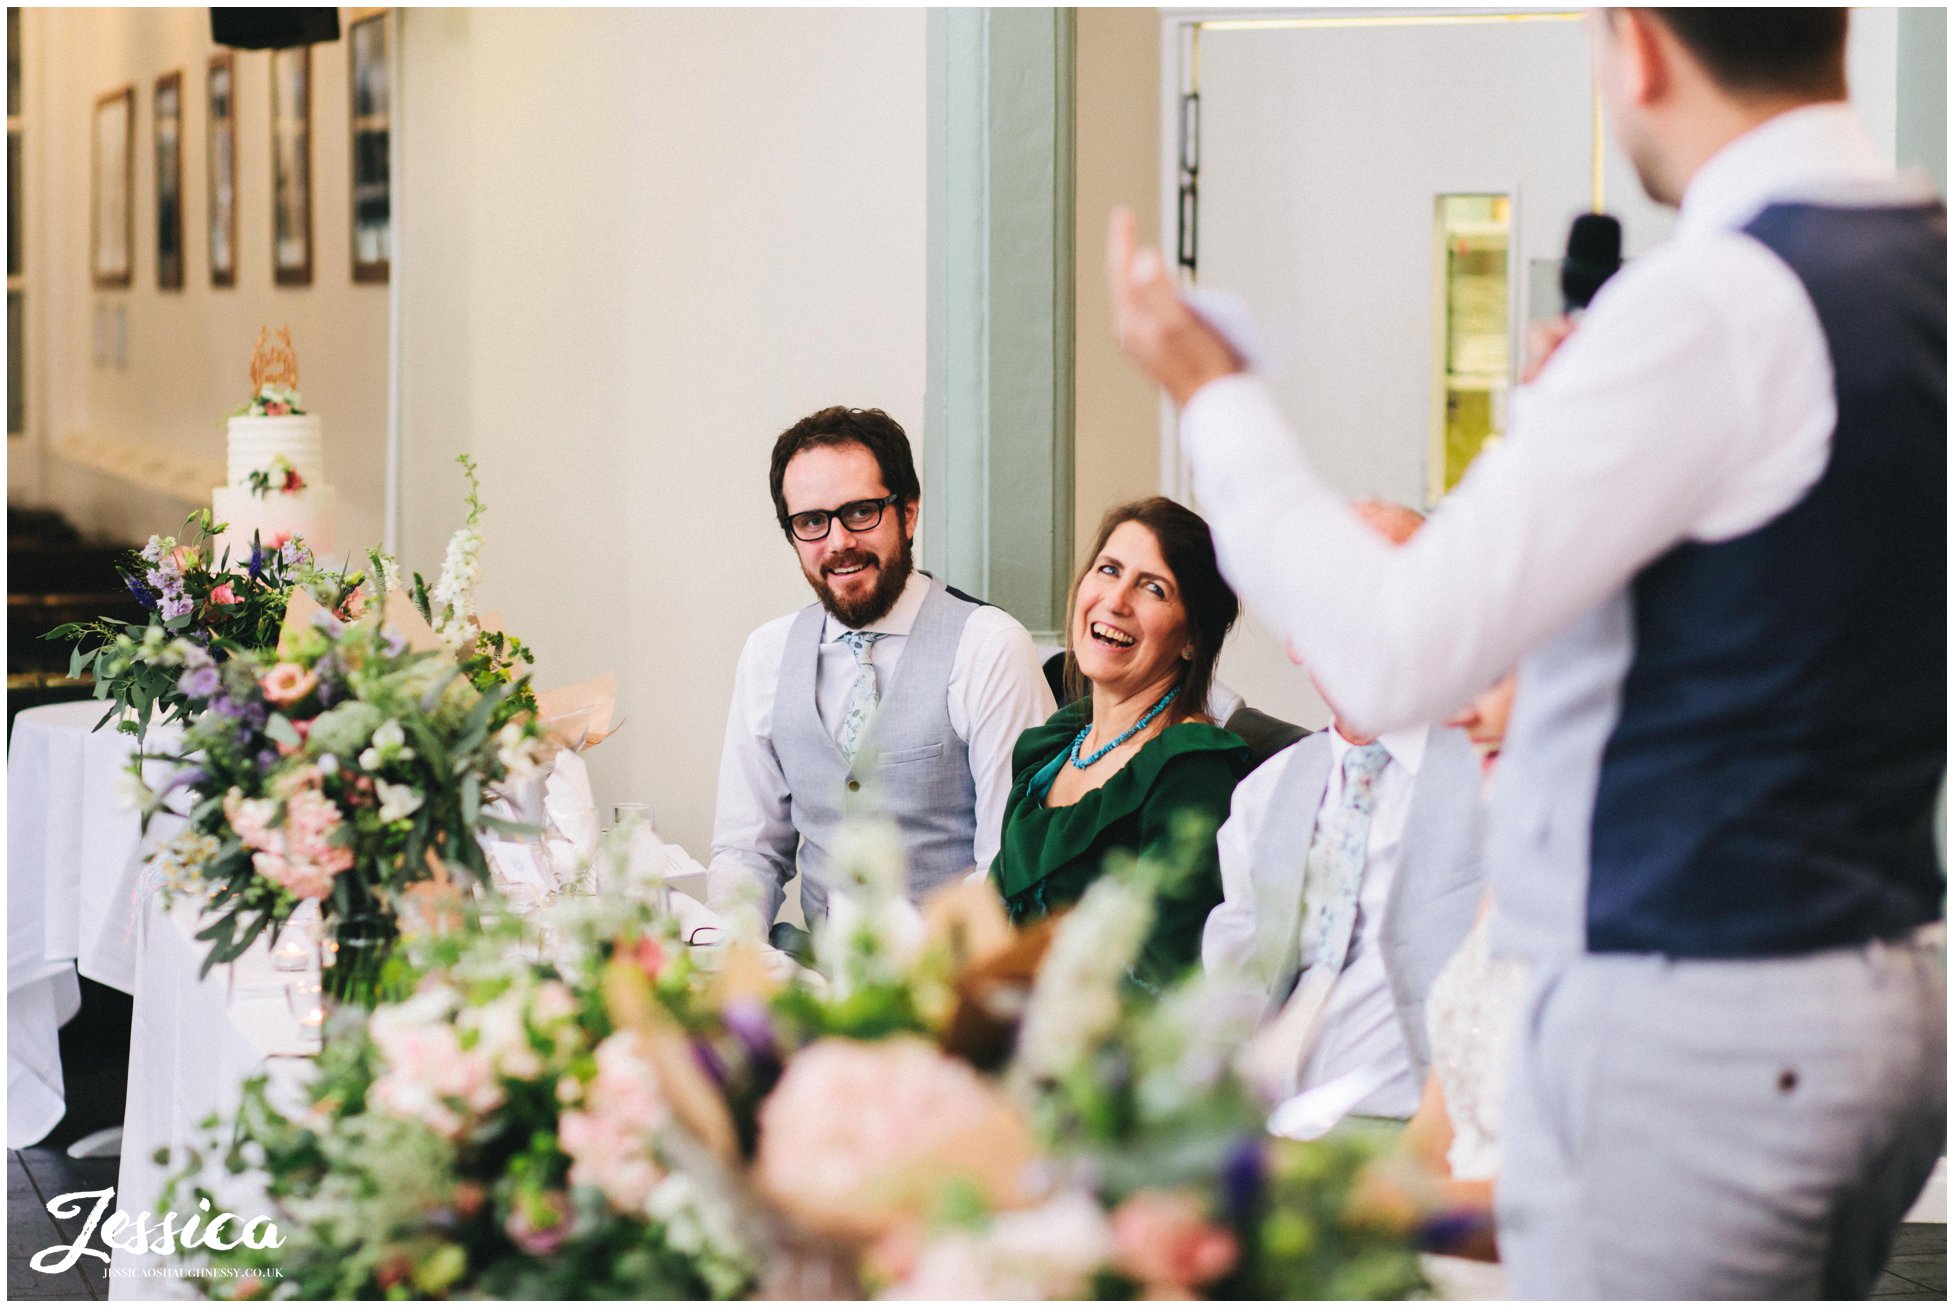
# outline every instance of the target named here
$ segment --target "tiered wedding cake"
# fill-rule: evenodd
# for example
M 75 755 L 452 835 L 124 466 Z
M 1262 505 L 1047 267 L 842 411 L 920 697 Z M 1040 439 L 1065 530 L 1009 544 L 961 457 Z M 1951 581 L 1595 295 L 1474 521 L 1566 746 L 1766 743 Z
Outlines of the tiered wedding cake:
M 254 395 L 248 407 L 229 419 L 227 485 L 214 489 L 212 509 L 217 522 L 228 524 L 216 543 L 220 555 L 227 547 L 234 566 L 249 559 L 254 532 L 265 548 L 277 548 L 296 536 L 321 560 L 332 550 L 336 491 L 324 482 L 320 416 L 303 411 L 297 390 L 298 372 L 288 330 L 282 328 L 274 341 L 262 328 L 250 367 Z

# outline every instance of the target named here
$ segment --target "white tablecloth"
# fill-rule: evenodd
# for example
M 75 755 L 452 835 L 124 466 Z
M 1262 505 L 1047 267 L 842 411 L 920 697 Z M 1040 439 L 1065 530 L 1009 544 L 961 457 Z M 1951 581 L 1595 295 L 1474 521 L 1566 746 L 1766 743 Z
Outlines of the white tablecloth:
M 176 824 L 161 818 L 143 838 L 137 813 L 126 801 L 125 771 L 135 741 L 111 728 L 93 731 L 106 706 L 91 700 L 29 709 L 15 719 L 9 751 L 8 868 L 9 1147 L 32 1145 L 56 1125 L 66 1109 L 56 1032 L 78 1007 L 77 973 L 127 992 L 136 973 L 135 902 L 145 851 L 175 832 Z M 154 728 L 146 749 L 174 749 L 181 738 L 176 728 Z M 171 770 L 168 764 L 151 764 L 148 773 L 157 779 Z
M 302 1037 L 285 992 L 288 985 L 318 976 L 274 971 L 263 936 L 236 964 L 214 966 L 206 977 L 197 976 L 209 946 L 197 939 L 199 906 L 183 900 L 166 912 L 159 897 L 151 896 L 140 924 L 140 966 L 136 979 L 127 1103 L 116 1207 L 126 1214 L 163 1213 L 157 1200 L 166 1179 L 181 1167 L 183 1146 L 206 1139 L 200 1124 L 213 1113 L 227 1119 L 235 1115 L 243 1082 L 261 1069 L 269 1072 L 281 1105 L 298 1098 L 313 1064 L 303 1053 L 317 1044 Z M 167 1259 L 115 1249 L 111 1270 L 111 1299 L 194 1298 L 198 1282 L 151 1272 L 173 1266 Z M 224 1207 L 245 1219 L 272 1213 L 252 1176 L 230 1177 L 217 1168 Z M 153 1156 L 163 1146 L 173 1150 L 169 1166 L 157 1165 Z

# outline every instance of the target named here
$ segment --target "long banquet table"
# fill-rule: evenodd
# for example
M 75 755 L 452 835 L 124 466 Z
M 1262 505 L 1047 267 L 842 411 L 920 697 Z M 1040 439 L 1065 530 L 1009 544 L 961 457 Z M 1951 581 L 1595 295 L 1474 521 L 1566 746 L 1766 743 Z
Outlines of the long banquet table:
M 116 1207 L 131 1215 L 166 1211 L 158 1201 L 167 1178 L 182 1166 L 183 1148 L 205 1138 L 201 1124 L 213 1114 L 226 1119 L 238 1108 L 242 1084 L 255 1073 L 265 1071 L 281 1104 L 300 1097 L 319 1041 L 303 1034 L 286 989 L 303 981 L 317 982 L 317 973 L 278 972 L 263 937 L 235 963 L 198 975 L 208 946 L 195 938 L 201 907 L 185 899 L 166 909 L 157 895 L 146 898 L 139 926 L 139 959 L 132 1024 L 128 1096 Z M 194 1286 L 157 1258 L 116 1249 L 111 1267 L 111 1299 L 193 1297 Z M 249 1206 L 261 1193 L 249 1178 L 226 1178 L 225 1207 L 247 1219 L 270 1211 Z M 172 1151 L 167 1166 L 154 1160 L 161 1147 Z
M 178 830 L 173 820 L 159 817 L 145 837 L 128 795 L 127 765 L 136 746 L 133 738 L 109 728 L 93 730 L 106 708 L 101 701 L 92 700 L 30 708 L 15 718 L 8 759 L 8 1146 L 22 1148 L 43 1138 L 65 1115 L 65 1086 L 59 1059 L 58 1028 L 74 1015 L 79 999 L 77 974 L 133 994 L 137 969 L 137 910 L 146 853 Z M 152 752 L 173 748 L 181 738 L 176 728 L 155 727 L 144 746 Z M 149 764 L 144 774 L 154 782 L 170 770 L 169 764 Z

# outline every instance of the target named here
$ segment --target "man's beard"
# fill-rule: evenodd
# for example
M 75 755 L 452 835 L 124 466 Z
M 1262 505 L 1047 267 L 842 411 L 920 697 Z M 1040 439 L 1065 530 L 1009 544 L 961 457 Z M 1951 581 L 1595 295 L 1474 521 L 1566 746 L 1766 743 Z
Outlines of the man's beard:
M 824 565 L 823 575 L 806 577 L 824 608 L 847 628 L 860 629 L 880 619 L 888 613 L 902 593 L 913 569 L 912 542 L 907 538 L 902 538 L 893 564 L 866 550 L 851 550 L 832 556 Z M 842 598 L 826 582 L 826 572 L 872 562 L 878 565 L 876 583 L 860 600 L 850 601 Z

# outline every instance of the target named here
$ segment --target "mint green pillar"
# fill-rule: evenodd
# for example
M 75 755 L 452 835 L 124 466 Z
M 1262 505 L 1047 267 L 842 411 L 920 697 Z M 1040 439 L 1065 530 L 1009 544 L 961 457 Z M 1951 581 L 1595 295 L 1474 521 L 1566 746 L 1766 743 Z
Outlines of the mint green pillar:
M 922 565 L 940 577 L 1015 614 L 1040 640 L 1054 640 L 1063 623 L 1072 530 L 1073 172 L 1074 16 L 1069 9 L 933 9 L 929 16 L 928 368 L 924 441 Z

